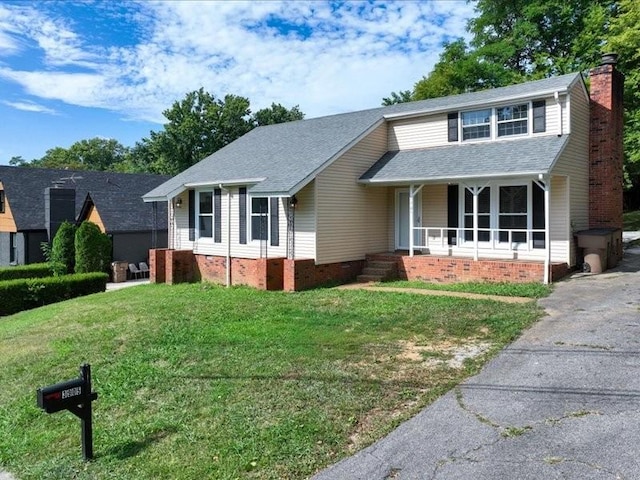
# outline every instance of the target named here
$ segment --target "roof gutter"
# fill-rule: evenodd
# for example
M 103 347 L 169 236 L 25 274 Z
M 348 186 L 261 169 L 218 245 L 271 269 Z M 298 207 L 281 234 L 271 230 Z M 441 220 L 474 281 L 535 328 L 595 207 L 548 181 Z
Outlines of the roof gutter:
M 217 180 L 202 182 L 191 182 L 183 184 L 179 186 L 163 196 L 142 196 L 144 202 L 168 201 L 186 190 L 190 188 L 206 187 L 207 186 L 223 188 L 223 186 L 228 187 L 243 185 L 257 184 L 265 180 L 265 176 L 260 178 L 234 179 L 225 181 Z
M 463 180 L 478 179 L 486 179 L 529 178 L 534 177 L 538 178 L 539 175 L 547 175 L 550 171 L 530 171 L 532 172 L 504 173 L 500 174 L 490 173 L 471 176 L 451 176 L 420 178 L 399 178 L 379 181 L 367 179 L 357 181 L 357 183 L 374 186 L 386 186 L 405 185 L 408 183 L 422 183 L 427 184 L 432 183 L 459 182 Z
M 557 89 L 540 91 L 535 93 L 529 93 L 516 96 L 511 96 L 507 98 L 478 101 L 455 104 L 451 104 L 446 106 L 400 113 L 387 114 L 382 117 L 388 120 L 392 120 L 407 119 L 428 114 L 432 114 L 450 112 L 453 110 L 458 110 L 473 107 L 478 107 L 491 104 L 492 105 L 503 102 L 513 103 L 515 101 L 530 100 L 541 97 L 555 97 L 556 95 L 568 93 L 568 87 L 561 89 Z

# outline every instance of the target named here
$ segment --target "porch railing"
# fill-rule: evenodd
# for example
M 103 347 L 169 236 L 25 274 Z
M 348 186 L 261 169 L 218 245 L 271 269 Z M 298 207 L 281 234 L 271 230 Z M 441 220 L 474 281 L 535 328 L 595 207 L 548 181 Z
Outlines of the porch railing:
M 546 244 L 545 229 L 497 229 L 477 228 L 478 236 L 477 249 L 482 250 L 507 251 L 522 251 L 543 250 Z M 452 247 L 464 249 L 472 249 L 476 247 L 473 228 L 429 227 L 414 227 L 414 249 L 444 249 Z

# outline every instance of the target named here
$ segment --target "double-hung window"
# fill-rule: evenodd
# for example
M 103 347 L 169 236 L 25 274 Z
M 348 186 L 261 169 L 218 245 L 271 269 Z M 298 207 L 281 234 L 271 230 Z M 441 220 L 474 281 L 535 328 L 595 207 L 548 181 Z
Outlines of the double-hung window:
M 528 225 L 528 190 L 527 185 L 515 185 L 511 186 L 499 186 L 499 209 L 498 214 L 499 242 L 505 242 L 509 241 L 509 230 L 526 230 Z M 525 243 L 527 237 L 526 232 L 517 232 L 511 232 L 511 242 L 516 243 Z
M 5 195 L 4 190 L 0 190 L 0 213 L 5 213 Z
M 213 191 L 202 191 L 198 193 L 198 204 L 199 208 L 198 213 L 198 234 L 200 238 L 213 238 Z
M 497 119 L 497 136 L 500 137 L 512 135 L 528 134 L 528 104 L 524 104 L 501 107 L 496 109 Z
M 267 240 L 268 238 L 269 215 L 270 215 L 268 198 L 264 197 L 255 197 L 251 199 L 251 240 Z
M 462 141 L 486 138 L 491 138 L 491 109 L 484 109 L 482 110 L 464 112 L 461 114 L 462 122 Z

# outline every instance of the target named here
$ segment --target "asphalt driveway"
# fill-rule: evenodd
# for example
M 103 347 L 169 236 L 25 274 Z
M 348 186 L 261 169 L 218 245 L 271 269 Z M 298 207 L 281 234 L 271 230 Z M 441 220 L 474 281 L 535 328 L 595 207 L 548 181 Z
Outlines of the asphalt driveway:
M 549 314 L 486 366 L 483 371 L 443 397 L 375 444 L 315 476 L 314 480 L 453 479 L 640 479 L 640 252 L 626 251 L 624 260 L 617 268 L 600 275 L 578 275 L 557 284 L 554 293 L 539 302 Z

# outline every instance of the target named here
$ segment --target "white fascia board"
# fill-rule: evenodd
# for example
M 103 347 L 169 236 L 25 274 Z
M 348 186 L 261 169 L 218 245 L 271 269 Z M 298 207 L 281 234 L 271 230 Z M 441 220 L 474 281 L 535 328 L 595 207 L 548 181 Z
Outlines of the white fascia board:
M 569 91 L 567 86 L 562 88 L 540 91 L 538 92 L 504 97 L 491 100 L 487 100 L 467 102 L 429 109 L 424 109 L 408 112 L 384 115 L 384 119 L 389 121 L 413 118 L 429 114 L 433 114 L 449 112 L 457 110 L 462 110 L 474 107 L 493 106 L 498 106 L 507 103 L 512 103 L 515 101 L 520 101 L 533 100 L 542 97 L 547 97 L 552 96 L 556 93 L 561 94 L 565 94 Z
M 233 179 L 223 180 L 215 180 L 199 182 L 192 182 L 184 184 L 184 188 L 195 188 L 209 186 L 217 187 L 221 185 L 226 186 L 251 185 L 259 183 L 265 180 L 265 176 L 260 178 Z
M 378 120 L 371 126 L 345 146 L 321 165 L 290 189 L 286 194 L 287 196 L 291 196 L 297 193 L 309 183 L 323 170 L 329 166 L 343 155 L 350 149 L 352 148 L 364 138 L 385 122 L 384 117 Z M 377 161 L 377 159 L 373 162 Z
M 469 176 L 450 176 L 419 178 L 400 178 L 376 181 L 374 180 L 358 180 L 358 183 L 373 186 L 388 186 L 405 185 L 413 183 L 418 184 L 450 183 L 457 182 L 464 180 L 483 179 L 502 179 L 515 178 L 513 179 L 536 177 L 540 175 L 547 175 L 550 171 L 538 171 L 511 173 L 492 173 Z

